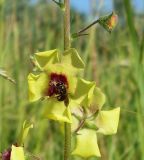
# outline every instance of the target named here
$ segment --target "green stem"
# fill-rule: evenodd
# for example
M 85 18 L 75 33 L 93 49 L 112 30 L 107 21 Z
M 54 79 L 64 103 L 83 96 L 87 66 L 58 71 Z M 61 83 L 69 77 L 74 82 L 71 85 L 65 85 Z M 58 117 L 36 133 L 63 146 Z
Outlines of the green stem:
M 64 13 L 64 50 L 68 49 L 68 47 L 69 49 L 71 45 L 70 38 L 70 0 L 64 0 L 64 4 L 65 8 Z
M 65 50 L 69 49 L 71 45 L 70 38 L 70 0 L 64 0 L 64 4 L 65 8 L 64 13 L 64 50 Z M 65 123 L 65 138 L 64 142 L 65 140 L 64 145 L 64 160 L 70 160 L 71 146 L 71 125 L 69 123 Z
M 98 20 L 95 21 L 91 23 L 91 24 L 80 30 L 77 34 L 82 34 L 80 33 L 84 32 L 90 28 L 94 25 L 98 23 L 100 21 Z
M 70 160 L 71 148 L 71 125 L 67 123 L 65 123 L 65 140 L 64 153 L 64 160 Z

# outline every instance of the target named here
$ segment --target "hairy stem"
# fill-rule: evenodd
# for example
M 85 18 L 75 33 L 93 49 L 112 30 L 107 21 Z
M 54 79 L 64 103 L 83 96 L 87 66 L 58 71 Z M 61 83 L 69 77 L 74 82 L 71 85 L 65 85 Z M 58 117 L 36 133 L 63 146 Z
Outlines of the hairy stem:
M 64 50 L 68 49 L 69 48 L 70 48 L 71 43 L 70 45 L 71 41 L 70 43 L 70 0 L 64 0 L 65 11 L 64 12 Z
M 64 4 L 65 8 L 64 13 L 64 50 L 65 50 L 69 49 L 71 45 L 70 38 L 70 0 L 64 0 Z M 65 133 L 64 152 L 64 160 L 70 160 L 71 144 L 71 125 L 69 123 L 65 123 L 65 131 L 64 129 Z

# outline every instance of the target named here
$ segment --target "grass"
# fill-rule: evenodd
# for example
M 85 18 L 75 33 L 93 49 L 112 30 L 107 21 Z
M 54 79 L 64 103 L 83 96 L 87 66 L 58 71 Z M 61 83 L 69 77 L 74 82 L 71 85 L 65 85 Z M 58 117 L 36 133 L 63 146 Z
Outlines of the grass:
M 0 67 L 4 68 L 12 78 L 16 80 L 16 85 L 13 84 L 0 77 L 0 151 L 2 151 L 10 145 L 16 138 L 21 125 L 25 118 L 31 118 L 35 123 L 34 128 L 31 132 L 25 145 L 27 150 L 27 154 L 32 158 L 31 153 L 43 159 L 53 159 L 57 160 L 62 159 L 63 152 L 62 148 L 63 146 L 63 135 L 59 127 L 59 124 L 42 119 L 41 114 L 41 107 L 37 104 L 29 104 L 27 96 L 27 76 L 32 68 L 29 57 L 34 52 L 57 48 L 63 49 L 63 44 L 62 40 L 63 36 L 62 15 L 60 11 L 56 6 L 44 1 L 38 1 L 38 3 L 33 5 L 24 0 L 20 1 L 16 0 L 11 4 L 9 0 L 0 4 Z M 144 15 L 139 18 L 136 14 L 133 17 L 133 10 L 130 1 L 126 0 L 122 2 L 125 7 L 125 17 L 119 17 L 125 22 L 122 26 L 120 21 L 117 29 L 110 35 L 100 27 L 90 30 L 91 34 L 87 37 L 83 37 L 73 42 L 72 46 L 77 49 L 86 62 L 86 69 L 84 76 L 87 80 L 95 79 L 98 86 L 100 86 L 106 94 L 107 98 L 107 102 L 106 106 L 111 106 L 106 109 L 116 106 L 121 106 L 121 115 L 119 127 L 117 135 L 113 136 L 99 136 L 99 142 L 101 150 L 103 156 L 102 160 L 144 160 L 144 145 L 143 141 L 144 135 L 144 81 L 144 37 L 142 25 L 144 19 Z M 79 30 L 86 22 L 86 18 L 72 10 L 72 33 Z M 80 158 L 73 158 L 73 160 L 79 160 Z M 96 158 L 91 158 L 91 160 L 96 160 Z

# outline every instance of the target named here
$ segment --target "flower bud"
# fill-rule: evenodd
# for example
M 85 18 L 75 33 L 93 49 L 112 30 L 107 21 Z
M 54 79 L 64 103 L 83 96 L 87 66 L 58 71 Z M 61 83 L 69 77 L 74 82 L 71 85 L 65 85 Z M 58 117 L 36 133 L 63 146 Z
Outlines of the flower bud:
M 8 149 L 2 153 L 2 160 L 10 160 L 11 153 L 11 149 Z
M 105 28 L 110 34 L 111 32 L 115 27 L 118 21 L 118 17 L 113 11 L 110 15 L 99 18 L 98 23 L 99 21 L 99 24 Z

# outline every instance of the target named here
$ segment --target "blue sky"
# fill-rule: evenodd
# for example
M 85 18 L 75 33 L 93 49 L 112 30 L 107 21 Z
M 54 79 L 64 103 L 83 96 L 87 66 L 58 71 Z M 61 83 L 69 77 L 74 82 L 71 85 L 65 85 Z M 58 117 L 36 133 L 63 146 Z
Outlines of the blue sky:
M 71 4 L 74 8 L 83 13 L 89 14 L 90 10 L 90 6 L 89 1 L 91 0 L 71 0 Z M 132 0 L 134 8 L 135 8 L 137 12 L 141 12 L 143 11 L 144 13 L 144 0 Z M 107 11 L 112 11 L 113 6 L 112 3 L 112 2 L 116 0 L 103 0 L 103 8 L 102 6 L 102 8 Z M 95 0 L 96 3 L 98 3 L 98 1 L 102 1 L 102 0 Z

